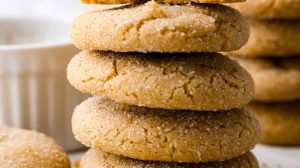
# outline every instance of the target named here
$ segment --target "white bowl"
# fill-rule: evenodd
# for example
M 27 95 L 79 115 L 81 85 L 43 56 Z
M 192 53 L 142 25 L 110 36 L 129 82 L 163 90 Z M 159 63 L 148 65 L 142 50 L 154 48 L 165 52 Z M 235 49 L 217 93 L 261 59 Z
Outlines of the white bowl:
M 86 98 L 85 96 L 70 86 L 66 78 L 66 68 L 69 60 L 79 51 L 68 42 L 68 35 L 69 23 L 63 20 L 56 19 L 34 18 L 0 18 L 0 125 L 7 125 L 11 126 L 37 130 L 45 133 L 52 137 L 68 151 L 77 150 L 83 147 L 74 139 L 71 129 L 71 117 L 74 107 Z

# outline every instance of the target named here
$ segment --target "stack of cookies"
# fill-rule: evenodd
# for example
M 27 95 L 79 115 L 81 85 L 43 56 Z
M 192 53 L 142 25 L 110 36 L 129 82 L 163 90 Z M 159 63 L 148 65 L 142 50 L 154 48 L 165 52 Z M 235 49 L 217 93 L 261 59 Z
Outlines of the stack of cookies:
M 85 145 L 92 148 L 83 158 L 80 165 L 81 168 L 136 167 L 170 167 L 174 168 L 213 167 L 258 167 L 255 157 L 249 152 L 259 140 L 260 134 L 260 128 L 259 123 L 253 115 L 242 107 L 252 99 L 254 86 L 251 76 L 236 62 L 217 52 L 238 50 L 247 41 L 249 34 L 249 27 L 239 12 L 229 7 L 217 4 L 201 4 L 201 2 L 224 2 L 224 0 L 200 0 L 195 4 L 186 5 L 184 0 L 168 0 L 161 3 L 151 1 L 137 5 L 129 5 L 108 9 L 88 12 L 75 19 L 71 31 L 71 37 L 74 44 L 79 48 L 85 50 L 73 58 L 68 67 L 68 79 L 73 86 L 82 92 L 102 97 L 93 97 L 80 104 L 74 111 L 72 122 L 73 131 L 77 139 Z M 96 1 L 102 3 L 137 3 L 133 1 L 120 0 L 108 1 Z M 171 5 L 165 3 L 180 4 L 182 5 Z
M 251 26 L 250 38 L 247 44 L 237 51 L 230 54 L 240 58 L 236 59 L 248 70 L 253 77 L 255 82 L 255 91 L 254 102 L 249 105 L 249 108 L 256 113 L 263 126 L 262 143 L 277 145 L 300 145 L 300 46 L 300 0 L 260 0 L 258 1 L 247 1 L 246 3 L 234 4 L 232 6 L 240 10 L 243 14 L 247 16 Z

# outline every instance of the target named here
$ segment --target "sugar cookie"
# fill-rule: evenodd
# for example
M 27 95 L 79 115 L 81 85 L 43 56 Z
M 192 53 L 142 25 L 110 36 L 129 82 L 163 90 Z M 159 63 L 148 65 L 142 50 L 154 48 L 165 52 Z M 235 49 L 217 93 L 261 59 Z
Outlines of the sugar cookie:
M 274 19 L 278 18 L 285 19 L 299 19 L 300 17 L 300 1 L 298 0 L 249 0 L 243 3 L 238 3 L 230 4 L 230 6 L 235 8 L 245 15 L 252 17 L 263 19 Z
M 259 58 L 253 59 L 239 58 L 235 58 L 252 76 L 254 80 L 255 86 L 255 90 L 254 99 L 258 101 L 269 102 L 277 102 L 290 101 L 300 99 L 300 58 Z
M 120 156 L 110 154 L 90 149 L 84 156 L 81 161 L 80 168 L 112 168 L 110 167 L 118 168 L 135 168 L 139 167 L 148 168 L 258 168 L 259 166 L 257 161 L 254 155 L 250 152 L 243 155 L 237 158 L 232 159 L 227 161 L 220 162 L 198 163 L 178 163 L 156 162 L 144 161 L 127 158 Z
M 57 145 L 54 140 L 48 137 L 43 134 L 32 131 L 25 130 L 6 127 L 2 126 L 0 129 L 0 146 L 1 150 L 0 155 L 0 162 L 1 168 L 71 168 L 69 160 L 67 156 L 62 149 L 62 148 Z
M 72 126 L 76 139 L 89 147 L 103 151 L 136 159 L 147 160 L 173 162 L 196 162 L 221 161 L 231 159 L 239 156 L 247 152 L 255 146 L 259 139 L 260 135 L 260 125 L 254 116 L 246 110 L 241 109 L 219 112 L 202 112 L 173 110 L 155 109 L 133 106 L 117 103 L 113 101 L 97 97 L 94 97 L 87 100 L 77 107 L 74 112 L 72 120 Z
M 91 52 L 84 51 L 73 58 L 68 67 L 68 79 L 73 86 L 82 92 L 106 97 L 119 102 L 140 106 L 144 106 L 153 108 L 176 109 L 183 109 L 205 111 L 210 111 L 225 110 L 242 107 L 249 102 L 252 98 L 254 90 L 254 85 L 251 76 L 236 62 L 225 56 L 215 53 L 192 53 L 188 54 L 184 53 L 170 54 L 150 53 L 146 54 L 138 53 Z
M 84 14 L 75 19 L 71 28 L 71 39 L 75 46 L 81 49 L 90 50 L 99 50 L 121 52 L 160 52 L 164 53 L 183 52 L 207 52 L 230 51 L 236 50 L 246 43 L 249 36 L 249 26 L 239 12 L 229 7 L 217 4 L 213 5 L 208 4 L 194 5 L 169 5 L 159 4 L 152 1 L 145 4 L 133 7 L 127 6 L 115 9 L 92 11 Z
M 262 143 L 274 145 L 300 145 L 300 101 L 294 101 L 296 102 L 284 103 L 262 103 L 254 102 L 248 105 L 248 108 L 257 115 L 258 118 L 262 125 Z
M 300 40 L 300 32 L 299 34 L 300 26 L 300 21 L 296 20 L 257 20 L 249 19 L 251 30 L 250 37 L 246 45 L 243 46 L 240 50 L 231 52 L 234 56 L 245 57 L 285 57 L 300 56 L 300 46 L 299 48 Z

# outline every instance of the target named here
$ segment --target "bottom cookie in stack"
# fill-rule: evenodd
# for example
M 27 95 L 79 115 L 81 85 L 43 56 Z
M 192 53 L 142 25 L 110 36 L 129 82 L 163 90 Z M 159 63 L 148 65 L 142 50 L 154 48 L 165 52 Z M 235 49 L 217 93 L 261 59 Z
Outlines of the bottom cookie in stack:
M 80 164 L 80 168 L 112 168 L 110 167 L 119 168 L 175 168 L 242 168 L 240 167 L 247 168 L 259 168 L 258 163 L 256 159 L 253 154 L 249 152 L 239 157 L 225 161 L 220 162 L 198 163 L 187 163 L 163 162 L 143 161 L 124 157 L 106 153 L 92 149 L 85 154 L 85 155 L 82 159 Z
M 80 104 L 74 111 L 72 122 L 73 131 L 77 139 L 87 146 L 97 150 L 136 159 L 148 161 L 179 162 L 185 162 L 189 163 L 229 161 L 218 163 L 212 163 L 212 165 L 226 164 L 238 164 L 239 160 L 230 160 L 245 154 L 254 147 L 260 136 L 259 131 L 260 127 L 258 122 L 254 116 L 246 110 L 242 109 L 236 109 L 227 111 L 211 112 L 203 112 L 187 110 L 177 110 L 155 109 L 150 108 L 133 106 L 98 97 L 93 97 Z M 148 164 L 151 162 L 137 161 L 129 161 L 123 164 Z M 97 156 L 94 154 L 88 154 L 87 159 L 92 155 L 99 158 L 104 157 L 102 153 L 98 152 Z M 162 163 L 163 167 L 167 166 L 171 163 Z M 119 158 L 104 154 L 114 158 Z
M 248 107 L 251 111 L 255 113 L 262 124 L 262 143 L 277 145 L 300 145 L 300 101 L 293 101 L 295 102 L 281 103 L 263 103 L 253 102 L 248 105 Z

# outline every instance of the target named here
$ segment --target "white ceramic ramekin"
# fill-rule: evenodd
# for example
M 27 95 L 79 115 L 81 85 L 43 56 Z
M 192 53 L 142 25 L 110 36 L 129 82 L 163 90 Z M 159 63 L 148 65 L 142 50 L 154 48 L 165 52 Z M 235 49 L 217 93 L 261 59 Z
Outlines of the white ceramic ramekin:
M 66 78 L 66 68 L 69 60 L 79 51 L 68 42 L 68 34 L 69 24 L 62 20 L 55 19 L 21 18 L 23 19 L 10 18 L 0 19 L 0 125 L 7 125 L 11 126 L 37 130 L 45 133 L 52 137 L 68 151 L 78 150 L 83 147 L 74 139 L 71 129 L 71 117 L 74 107 L 84 100 L 85 96 L 70 86 Z

